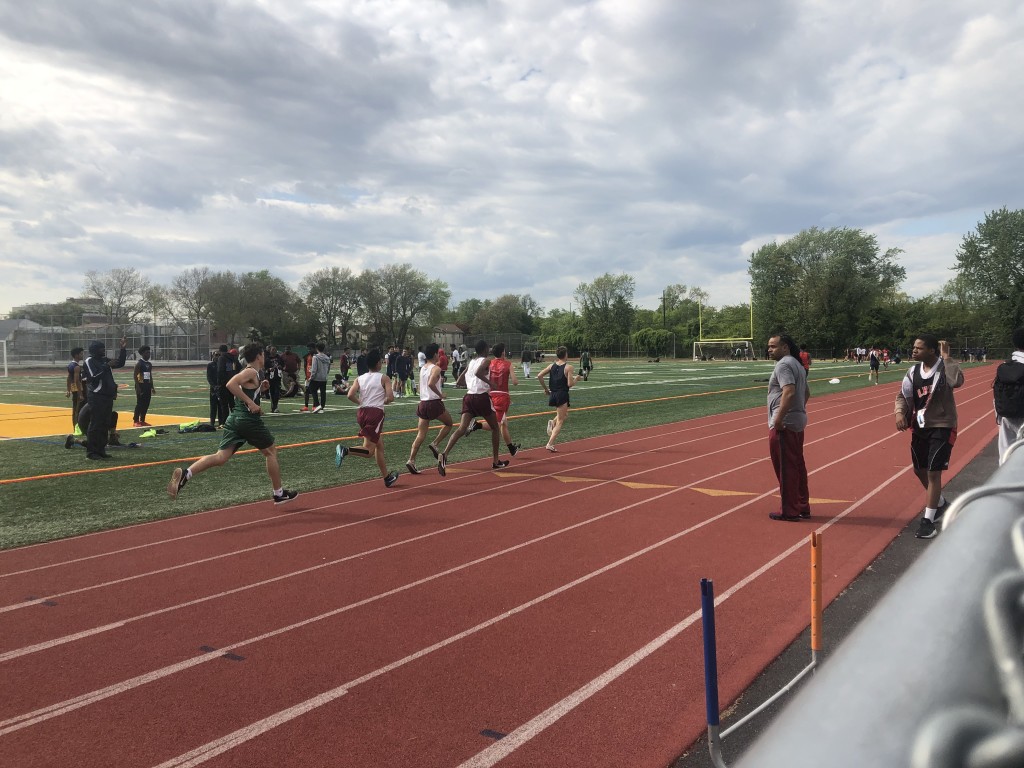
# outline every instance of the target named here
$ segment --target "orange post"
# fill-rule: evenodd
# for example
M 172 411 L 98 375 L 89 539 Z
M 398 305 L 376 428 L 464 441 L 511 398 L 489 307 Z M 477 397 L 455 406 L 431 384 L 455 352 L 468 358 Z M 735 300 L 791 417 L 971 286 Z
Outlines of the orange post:
M 820 533 L 812 533 L 810 537 L 811 561 L 811 650 L 816 653 L 822 650 L 822 594 L 821 589 L 822 567 L 822 542 Z

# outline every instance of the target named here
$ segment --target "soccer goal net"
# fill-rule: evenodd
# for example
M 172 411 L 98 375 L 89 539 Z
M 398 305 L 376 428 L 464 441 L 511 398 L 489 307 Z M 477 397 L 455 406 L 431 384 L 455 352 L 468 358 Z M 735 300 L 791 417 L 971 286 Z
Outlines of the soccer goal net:
M 693 359 L 697 361 L 748 360 L 753 359 L 753 348 L 750 340 L 719 340 L 714 342 L 700 341 L 694 341 Z

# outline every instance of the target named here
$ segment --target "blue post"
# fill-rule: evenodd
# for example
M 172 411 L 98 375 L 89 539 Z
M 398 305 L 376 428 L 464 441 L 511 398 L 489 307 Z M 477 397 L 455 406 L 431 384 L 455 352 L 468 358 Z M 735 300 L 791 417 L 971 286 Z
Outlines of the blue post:
M 719 713 L 717 659 L 714 610 L 714 593 L 712 580 L 702 578 L 701 585 L 705 682 L 707 721 L 709 726 L 719 726 Z

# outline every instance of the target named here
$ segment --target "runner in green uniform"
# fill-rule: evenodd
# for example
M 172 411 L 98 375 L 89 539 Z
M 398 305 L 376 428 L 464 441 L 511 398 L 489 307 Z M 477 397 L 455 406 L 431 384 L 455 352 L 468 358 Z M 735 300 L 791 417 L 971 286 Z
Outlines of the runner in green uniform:
M 279 504 L 292 501 L 299 493 L 283 488 L 274 438 L 262 420 L 261 395 L 269 389 L 269 383 L 261 378 L 261 372 L 264 366 L 264 350 L 262 345 L 253 343 L 245 346 L 242 351 L 247 367 L 232 377 L 226 386 L 235 399 L 235 406 L 225 422 L 218 451 L 196 461 L 190 466 L 175 469 L 167 488 L 168 494 L 174 499 L 192 477 L 212 467 L 226 464 L 238 449 L 246 443 L 253 445 L 266 457 L 267 471 L 272 483 L 274 504 Z

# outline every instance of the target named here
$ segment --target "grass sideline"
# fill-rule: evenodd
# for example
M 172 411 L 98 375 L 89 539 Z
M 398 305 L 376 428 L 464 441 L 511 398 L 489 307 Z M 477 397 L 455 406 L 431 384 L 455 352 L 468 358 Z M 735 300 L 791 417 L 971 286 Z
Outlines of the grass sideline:
M 81 448 L 64 449 L 64 435 L 0 441 L 0 550 L 268 498 L 270 491 L 263 458 L 256 451 L 240 452 L 229 464 L 198 476 L 174 502 L 164 492 L 172 469 L 217 449 L 220 433 L 179 433 L 168 427 L 169 434 L 151 438 L 138 437 L 145 430 L 123 429 L 122 440 L 142 443 L 138 448 L 111 448 L 112 462 L 89 462 Z M 572 409 L 561 442 L 766 405 L 766 383 L 772 368 L 771 362 L 613 361 L 597 360 L 589 380 L 572 389 Z M 342 396 L 328 395 L 328 409 L 322 414 L 301 413 L 302 398 L 281 400 L 281 413 L 266 418 L 275 437 L 285 486 L 303 492 L 333 487 L 343 497 L 347 484 L 378 477 L 375 463 L 350 457 L 339 471 L 334 464 L 334 443 L 356 441 L 355 407 Z M 165 368 L 154 367 L 156 389 L 150 412 L 183 416 L 183 420 L 208 419 L 208 393 L 204 370 Z M 536 379 L 512 388 L 511 433 L 525 450 L 541 448 L 546 440 L 545 426 L 552 413 Z M 0 380 L 0 402 L 47 406 L 66 406 L 63 373 L 24 373 Z M 385 447 L 389 467 L 401 471 L 400 485 L 410 481 L 405 465 L 416 427 L 415 398 L 403 398 L 387 408 Z M 840 392 L 867 387 L 867 364 L 815 362 L 810 375 L 812 393 Z M 483 431 L 462 439 L 450 459 L 455 463 L 490 455 L 490 436 Z M 121 413 L 134 408 L 134 389 L 122 387 L 131 380 L 130 371 L 118 370 L 114 376 L 122 386 L 116 405 Z M 450 389 L 447 405 L 457 420 L 463 390 Z M 882 372 L 882 383 L 898 381 L 906 369 L 906 363 Z M 424 445 L 417 460 L 421 470 L 434 472 L 433 459 Z

